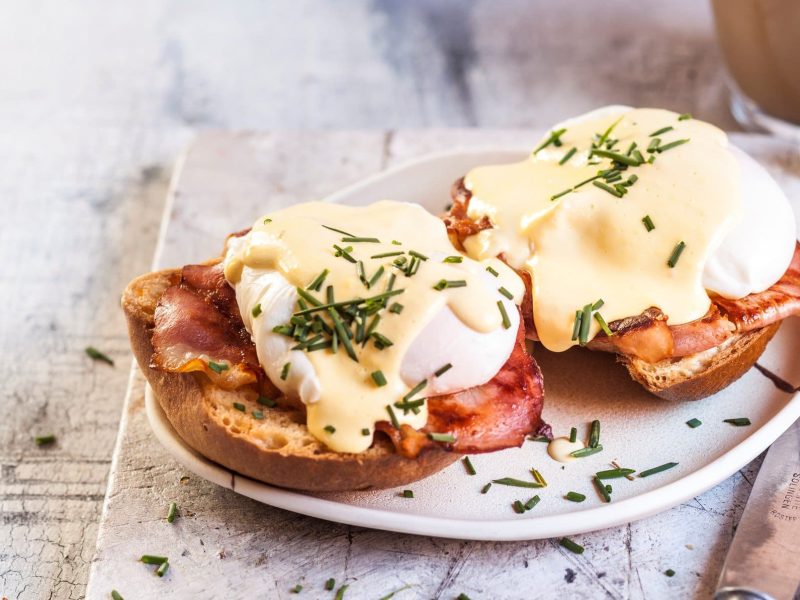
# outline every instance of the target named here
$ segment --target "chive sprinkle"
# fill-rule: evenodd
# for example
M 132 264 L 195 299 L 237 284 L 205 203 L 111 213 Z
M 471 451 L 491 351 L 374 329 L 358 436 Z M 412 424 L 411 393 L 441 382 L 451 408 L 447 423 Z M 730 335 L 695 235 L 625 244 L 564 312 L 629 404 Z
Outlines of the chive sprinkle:
M 589 447 L 594 448 L 598 447 L 599 443 L 600 433 L 600 424 L 599 420 L 593 420 L 591 426 L 589 441 Z
M 342 243 L 380 243 L 380 240 L 378 238 L 370 237 L 364 237 L 349 236 L 341 238 Z
M 571 340 L 574 341 L 578 339 L 582 321 L 582 311 L 576 309 L 575 318 Z
M 257 400 L 258 404 L 269 407 L 269 408 L 273 408 L 277 406 L 277 402 L 273 399 L 263 396 L 259 396 Z
M 621 116 L 609 126 L 603 134 L 599 138 L 597 142 L 597 146 L 602 145 L 608 138 L 611 133 L 615 128 L 621 121 L 625 115 Z
M 610 328 L 605 320 L 599 312 L 595 312 L 593 316 L 600 326 L 602 331 L 609 337 L 614 335 L 613 331 Z
M 400 429 L 400 425 L 398 420 L 391 406 L 390 405 L 386 405 L 386 409 L 389 415 L 391 424 L 394 428 L 399 430 Z
M 570 431 L 569 441 L 573 443 L 577 441 L 577 429 L 576 427 L 572 427 Z
M 591 321 L 592 304 L 586 304 L 582 310 L 581 321 L 578 339 L 581 346 L 587 345 Z
M 370 257 L 372 259 L 391 257 L 403 255 L 405 253 L 402 251 L 395 251 L 393 252 L 389 252 L 377 254 Z
M 257 303 L 253 308 L 251 312 L 253 318 L 255 318 L 261 315 L 262 314 L 262 310 L 261 303 Z
M 241 412 L 246 412 L 246 408 L 244 404 L 238 402 L 234 402 L 232 405 L 234 409 L 235 409 Z
M 384 267 L 380 266 L 373 275 L 368 282 L 368 288 L 371 288 L 377 284 L 384 272 Z
M 521 514 L 525 512 L 525 508 L 523 504 L 520 500 L 515 500 L 512 504 L 512 508 L 517 514 Z
M 413 491 L 409 489 L 403 490 L 402 497 L 407 498 L 413 498 L 414 496 Z
M 361 431 L 362 436 L 369 436 L 370 434 L 371 433 L 369 428 L 362 428 Z
M 53 434 L 47 434 L 49 435 L 38 436 L 34 437 L 34 441 L 37 446 L 43 446 L 53 444 L 56 440 L 56 436 Z
M 167 557 L 152 555 L 142 555 L 139 560 L 145 564 L 160 565 L 169 561 Z
M 460 593 L 456 600 L 472 600 L 464 593 Z
M 646 228 L 647 232 L 649 232 L 655 229 L 655 226 L 650 216 L 646 215 L 642 220 L 642 222 Z
M 163 577 L 166 573 L 169 567 L 169 562 L 163 562 L 158 568 L 155 573 L 159 577 Z
M 596 489 L 602 498 L 606 503 L 611 502 L 610 489 L 605 485 L 604 485 L 599 477 L 595 476 L 593 479 L 593 483 Z
M 527 488 L 540 488 L 545 487 L 538 482 L 533 482 L 525 481 L 514 478 L 508 477 L 503 478 L 497 479 L 492 480 L 492 482 L 498 484 L 507 486 Z
M 400 314 L 402 311 L 404 307 L 402 304 L 394 302 L 389 308 L 389 312 L 395 314 Z
M 686 424 L 691 428 L 696 428 L 702 425 L 702 421 L 696 418 L 693 418 L 686 422 Z
M 439 377 L 445 373 L 450 369 L 452 368 L 452 364 L 451 363 L 447 363 L 434 372 L 434 377 Z
M 577 149 L 578 148 L 572 147 L 561 159 L 558 164 L 563 165 L 576 153 Z
M 617 468 L 613 469 L 605 470 L 595 473 L 595 476 L 599 479 L 604 480 L 608 479 L 625 478 L 629 475 L 635 473 L 635 469 L 621 468 Z
M 91 346 L 85 347 L 85 352 L 88 356 L 94 360 L 104 362 L 114 367 L 114 361 L 104 353 Z
M 498 308 L 501 315 L 502 320 L 502 324 L 505 330 L 511 328 L 511 322 L 502 301 L 498 299 L 497 304 Z
M 555 195 L 551 196 L 550 200 L 553 201 L 565 195 L 575 191 L 580 187 L 601 177 L 602 176 L 598 174 L 583 181 Z
M 752 424 L 749 418 L 731 418 L 723 420 L 723 422 L 728 423 L 735 426 L 748 426 Z
M 476 475 L 477 473 L 469 457 L 465 456 L 462 460 L 462 462 L 468 474 L 472 476 Z
M 288 362 L 283 365 L 280 376 L 281 380 L 286 380 L 289 374 L 291 366 L 291 362 Z
M 593 181 L 593 185 L 603 190 L 616 197 L 622 197 L 623 194 L 614 188 L 602 182 L 598 181 Z
M 324 431 L 328 432 L 330 434 L 334 434 L 336 430 L 334 426 L 331 425 L 327 425 L 324 427 Z
M 264 420 L 264 414 L 261 410 L 256 410 L 251 413 L 254 419 L 259 420 Z
M 636 157 L 629 157 L 617 152 L 606 150 L 594 149 L 591 154 L 604 158 L 608 158 L 614 161 L 614 162 L 630 166 L 638 166 L 642 163 Z
M 482 494 L 486 494 L 492 486 L 492 483 L 490 482 L 483 486 L 480 493 Z
M 602 445 L 598 444 L 597 446 L 593 447 L 588 447 L 576 450 L 570 453 L 570 456 L 577 458 L 583 458 L 600 452 L 604 449 Z
M 543 476 L 541 474 L 537 469 L 533 468 L 532 470 L 531 468 L 531 473 L 535 481 L 538 483 L 543 487 L 547 487 L 547 483 Z
M 498 291 L 509 300 L 513 300 L 513 294 L 504 287 L 500 287 Z
M 685 241 L 680 241 L 674 248 L 670 257 L 667 262 L 667 265 L 671 268 L 675 267 L 682 253 L 686 246 Z
M 662 153 L 671 149 L 689 142 L 690 141 L 689 137 L 684 139 L 680 139 L 658 147 L 655 152 Z
M 672 577 L 675 575 L 675 571 L 672 569 L 668 569 L 663 573 L 668 577 Z
M 334 323 L 335 328 L 338 334 L 339 339 L 342 343 L 349 357 L 357 363 L 358 359 L 348 335 L 349 330 L 346 331 L 341 319 L 336 311 L 331 306 L 328 310 L 329 315 Z
M 428 432 L 428 438 L 433 441 L 445 443 L 454 443 L 456 440 L 452 434 L 442 433 Z
M 342 585 L 337 591 L 334 597 L 334 600 L 343 600 L 344 596 L 345 593 L 349 586 L 350 585 Z
M 559 542 L 561 546 L 572 552 L 576 554 L 582 554 L 584 551 L 584 547 L 577 543 L 566 537 L 563 537 Z
M 433 289 L 440 291 L 447 288 L 451 288 L 466 287 L 467 285 L 466 280 L 449 280 L 441 279 L 437 284 L 433 286 Z
M 111 594 L 111 596 L 112 600 L 124 600 L 124 598 L 120 595 L 118 591 L 112 589 Z
M 570 491 L 565 495 L 565 499 L 574 502 L 583 502 L 586 498 L 586 496 L 577 492 Z
M 413 387 L 407 394 L 403 396 L 402 400 L 407 401 L 409 400 L 418 393 L 424 389 L 427 384 L 427 379 L 423 379 L 423 380 Z
M 673 130 L 675 128 L 671 126 L 667 126 L 657 130 L 649 135 L 649 137 L 655 137 L 665 133 Z
M 600 297 L 592 306 L 592 310 L 598 310 L 604 306 L 604 300 Z
M 289 591 L 294 594 L 298 594 L 302 591 L 303 587 L 300 583 L 291 588 Z
M 528 511 L 534 508 L 540 501 L 540 497 L 537 495 L 535 495 L 527 501 L 524 505 L 525 512 L 526 511 Z
M 386 386 L 387 382 L 385 377 L 381 370 L 377 370 L 371 373 L 371 377 L 376 385 L 379 387 Z
M 343 230 L 324 225 L 321 226 L 331 231 L 333 231 L 349 237 L 355 237 L 354 235 Z
M 177 505 L 174 501 L 169 504 L 167 516 L 166 518 L 168 523 L 173 523 L 178 511 L 177 509 Z
M 499 276 L 499 272 L 494 269 L 493 267 L 487 265 L 486 270 L 488 272 L 495 277 L 497 277 Z
M 228 369 L 229 369 L 229 365 L 224 363 L 217 363 L 212 361 L 208 361 L 208 367 L 213 371 L 219 374 Z
M 692 119 L 692 115 L 689 113 L 684 113 L 680 115 L 679 114 L 678 121 L 680 121 L 688 120 Z
M 399 241 L 397 240 L 393 240 L 390 242 L 394 245 L 401 245 L 403 244 Z
M 344 301 L 330 302 L 297 311 L 292 316 L 302 316 L 316 312 L 330 309 L 348 307 L 355 307 L 372 304 L 389 297 L 395 296 L 404 292 L 404 289 L 399 289 L 395 290 L 391 290 L 366 298 L 357 298 Z M 333 289 L 329 285 L 328 289 Z
M 412 256 L 418 258 L 419 260 L 426 261 L 428 260 L 428 257 L 416 251 L 412 250 L 411 249 L 408 253 Z
M 551 131 L 549 137 L 538 146 L 533 152 L 534 156 L 543 149 L 553 144 L 557 146 L 561 145 L 560 137 L 566 132 L 566 128 L 562 128 L 560 129 Z
M 319 291 L 325 279 L 329 273 L 329 269 L 324 269 L 311 283 L 307 288 L 308 290 Z
M 461 256 L 449 256 L 444 259 L 443 258 L 443 263 L 462 263 L 463 261 L 463 257 Z
M 643 477 L 642 478 L 665 471 L 674 467 L 679 464 L 675 462 L 670 462 L 644 471 L 639 472 L 639 477 Z
M 335 580 L 334 578 L 329 578 L 325 583 L 324 585 L 324 589 L 330 591 L 334 589 L 335 585 Z

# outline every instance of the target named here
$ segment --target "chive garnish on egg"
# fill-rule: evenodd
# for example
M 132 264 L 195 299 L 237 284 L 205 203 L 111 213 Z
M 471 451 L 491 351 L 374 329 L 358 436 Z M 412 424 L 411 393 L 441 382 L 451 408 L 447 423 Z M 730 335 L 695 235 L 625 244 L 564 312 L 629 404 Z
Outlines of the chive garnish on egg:
M 291 366 L 291 362 L 288 362 L 283 365 L 280 376 L 281 380 L 286 380 L 289 374 Z
M 330 425 L 326 425 L 323 429 L 328 433 L 330 434 L 334 434 L 336 430 L 334 426 Z
M 630 157 L 620 153 L 608 150 L 594 149 L 591 154 L 610 159 L 617 163 L 630 166 L 639 166 L 643 162 L 634 157 Z
M 343 230 L 342 230 L 325 225 L 322 225 L 322 227 L 340 234 L 350 237 L 355 237 L 354 235 Z
M 678 121 L 680 121 L 688 120 L 692 119 L 692 115 L 689 113 L 684 113 L 680 115 L 679 114 Z
M 342 243 L 380 243 L 380 240 L 378 238 L 370 237 L 364 237 L 349 236 L 341 238 Z
M 623 194 L 617 190 L 602 182 L 598 181 L 593 181 L 593 185 L 599 188 L 616 197 L 621 198 Z
M 369 436 L 370 434 L 370 429 L 368 428 L 362 428 L 361 432 L 362 436 Z
M 497 277 L 499 276 L 499 272 L 495 270 L 492 266 L 488 265 L 490 266 L 486 266 L 486 271 L 488 272 L 495 277 Z
M 251 312 L 252 317 L 255 318 L 261 315 L 262 313 L 262 308 L 260 302 L 253 307 L 253 308 Z
M 449 256 L 445 258 L 444 258 L 442 262 L 445 263 L 455 264 L 464 262 L 463 261 L 463 257 L 461 256 Z
M 449 288 L 453 288 L 466 287 L 467 285 L 466 280 L 448 280 L 442 279 L 433 286 L 433 289 L 440 291 Z
M 658 146 L 655 152 L 661 153 L 689 142 L 690 141 L 690 138 L 680 139 L 667 144 Z
M 576 153 L 577 149 L 576 147 L 572 147 L 559 161 L 558 165 L 563 165 L 570 160 L 571 157 Z
M 533 151 L 533 155 L 539 154 L 538 152 L 551 145 L 561 146 L 561 142 L 560 137 L 567 131 L 565 127 L 560 129 L 551 131 L 549 137 L 544 141 Z
M 605 320 L 599 312 L 595 312 L 593 316 L 600 326 L 602 331 L 609 337 L 614 335 L 613 331 L 609 327 Z
M 649 135 L 648 137 L 655 137 L 673 130 L 675 128 L 671 126 L 666 126 L 662 128 L 657 130 L 650 134 Z
M 389 312 L 390 312 L 394 314 L 400 314 L 402 311 L 404 307 L 402 304 L 394 302 L 389 308 Z
M 319 291 L 325 279 L 329 273 L 329 269 L 324 269 L 311 283 L 306 289 L 314 291 Z
M 434 372 L 434 376 L 439 377 L 452 368 L 452 363 L 448 363 L 438 369 Z
M 587 304 L 582 308 L 581 320 L 578 338 L 580 346 L 583 346 L 587 344 L 591 322 L 592 304 Z
M 498 290 L 500 293 L 508 299 L 513 301 L 513 294 L 504 287 L 501 286 Z
M 646 215 L 642 220 L 642 221 L 648 233 L 655 229 L 655 226 L 650 216 Z
M 504 305 L 502 301 L 498 299 L 497 304 L 498 308 L 501 315 L 502 323 L 504 329 L 509 329 L 511 326 L 511 322 L 508 315 Z
M 400 429 L 400 425 L 394 412 L 391 406 L 387 404 L 386 409 L 389 415 L 391 423 L 394 428 L 399 430 Z
M 402 251 L 393 251 L 395 252 L 390 252 L 382 253 L 370 256 L 371 259 L 375 259 L 382 258 L 400 256 L 404 254 L 404 252 Z
M 674 248 L 670 257 L 667 262 L 667 264 L 670 268 L 674 268 L 677 264 L 680 257 L 686 246 L 686 244 L 684 241 L 680 241 Z

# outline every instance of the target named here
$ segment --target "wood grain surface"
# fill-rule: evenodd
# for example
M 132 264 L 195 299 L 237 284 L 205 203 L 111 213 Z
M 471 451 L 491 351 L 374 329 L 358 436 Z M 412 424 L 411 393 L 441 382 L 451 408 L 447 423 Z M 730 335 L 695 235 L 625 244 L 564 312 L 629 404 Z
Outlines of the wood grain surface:
M 0 315 L 0 594 L 14 599 L 83 597 L 131 360 L 117 299 L 126 281 L 149 268 L 174 160 L 196 133 L 209 129 L 379 129 L 457 126 L 544 128 L 557 119 L 609 102 L 667 106 L 732 128 L 707 5 L 691 0 L 645 5 L 619 0 L 571 6 L 538 0 L 355 1 L 327 3 L 309 1 L 216 3 L 205 1 L 76 2 L 11 0 L 0 5 L 0 255 L 5 260 L 0 279 L 4 308 Z M 357 165 L 314 165 L 310 175 L 294 162 L 271 179 L 273 197 L 302 197 L 322 171 L 345 178 L 376 169 L 375 155 L 355 145 L 343 160 Z M 708 513 L 710 547 L 722 549 L 746 494 L 745 482 L 727 481 L 730 501 L 719 514 Z M 350 537 L 368 540 L 377 534 L 332 528 L 331 556 L 346 555 Z M 442 598 L 461 572 L 460 545 L 436 541 L 454 562 L 453 571 L 443 570 Z M 91 343 L 115 358 L 116 367 L 91 362 L 82 352 Z M 32 436 L 54 432 L 59 439 L 53 447 L 36 448 Z M 347 560 L 368 570 L 374 558 L 363 548 Z M 302 519 L 281 513 L 299 538 L 306 535 Z M 406 543 L 398 538 L 379 550 L 389 559 Z M 542 547 L 534 545 L 515 563 L 534 562 Z M 287 562 L 285 581 L 293 580 L 304 565 Z M 247 505 L 241 517 L 255 520 L 264 509 Z M 397 135 L 393 148 L 402 156 L 405 137 Z M 653 562 L 646 545 L 633 554 Z M 380 149 L 388 138 L 376 132 Z

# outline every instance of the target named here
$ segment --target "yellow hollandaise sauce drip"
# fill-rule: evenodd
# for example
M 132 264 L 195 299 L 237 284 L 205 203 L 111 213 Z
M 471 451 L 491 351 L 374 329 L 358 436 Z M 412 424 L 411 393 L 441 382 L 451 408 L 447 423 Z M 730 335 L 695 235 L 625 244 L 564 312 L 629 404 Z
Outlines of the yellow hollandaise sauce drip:
M 308 431 L 336 452 L 362 452 L 371 445 L 375 422 L 392 421 L 419 429 L 427 422 L 426 380 L 407 382 L 401 376 L 401 364 L 417 334 L 446 306 L 461 322 L 475 332 L 487 333 L 508 328 L 509 294 L 518 305 L 524 295 L 524 285 L 516 273 L 498 260 L 476 261 L 457 253 L 450 244 L 443 222 L 416 205 L 384 201 L 362 208 L 319 202 L 296 205 L 258 219 L 249 233 L 227 252 L 224 276 L 237 290 L 237 300 L 246 325 L 252 334 L 259 316 L 251 317 L 259 298 L 236 285 L 263 275 L 281 277 L 294 306 L 289 319 L 276 327 L 275 333 L 308 358 L 319 383 L 319 394 L 300 394 L 307 407 Z M 267 372 L 276 370 L 255 334 L 259 359 Z M 429 380 L 446 365 L 431 365 Z
M 740 173 L 724 132 L 711 125 L 665 110 L 616 107 L 594 112 L 559 125 L 544 138 L 532 154 L 520 163 L 479 167 L 467 173 L 464 184 L 471 193 L 468 214 L 475 219 L 487 215 L 495 226 L 465 240 L 467 253 L 478 260 L 503 253 L 511 266 L 531 273 L 534 322 L 544 347 L 558 352 L 593 338 L 605 323 L 639 314 L 650 307 L 658 307 L 667 315 L 669 324 L 682 324 L 703 317 L 711 303 L 701 281 L 705 262 L 738 218 L 741 210 Z M 589 322 L 581 335 L 581 321 L 585 314 Z

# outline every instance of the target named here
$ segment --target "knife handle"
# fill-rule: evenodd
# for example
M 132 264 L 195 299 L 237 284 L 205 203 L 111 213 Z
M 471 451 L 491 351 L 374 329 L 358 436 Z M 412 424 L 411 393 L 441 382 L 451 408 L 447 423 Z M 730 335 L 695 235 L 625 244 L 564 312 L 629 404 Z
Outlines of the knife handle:
M 773 600 L 775 599 L 771 596 L 753 589 L 727 587 L 717 591 L 714 597 L 714 600 Z

